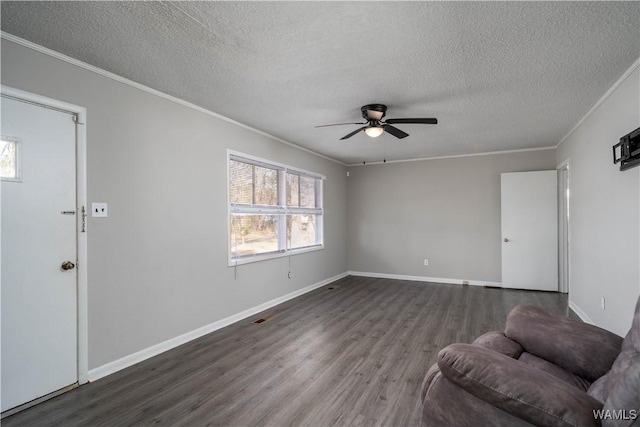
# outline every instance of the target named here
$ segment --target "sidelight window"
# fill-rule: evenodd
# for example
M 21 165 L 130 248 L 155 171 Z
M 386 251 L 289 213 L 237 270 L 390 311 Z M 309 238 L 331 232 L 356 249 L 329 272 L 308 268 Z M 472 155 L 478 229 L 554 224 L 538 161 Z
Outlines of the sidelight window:
M 19 141 L 13 138 L 3 137 L 0 141 L 0 179 L 7 181 L 20 181 L 19 146 Z

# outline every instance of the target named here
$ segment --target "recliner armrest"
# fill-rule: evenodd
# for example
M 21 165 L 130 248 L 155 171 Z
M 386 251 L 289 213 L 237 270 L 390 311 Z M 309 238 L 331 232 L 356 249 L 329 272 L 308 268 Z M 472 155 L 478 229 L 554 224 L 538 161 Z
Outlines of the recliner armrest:
M 604 329 L 562 316 L 554 316 L 550 315 L 540 308 L 527 305 L 519 305 L 512 309 L 507 318 L 505 333 L 507 337 L 519 343 L 526 351 L 551 362 L 592 382 L 608 372 L 621 350 L 622 338 Z
M 556 426 L 600 426 L 592 412 L 602 408 L 602 403 L 580 390 L 550 375 L 500 353 L 478 346 L 466 344 L 453 344 L 438 352 L 438 367 L 446 378 L 474 396 L 498 408 L 535 425 Z
M 472 344 L 481 346 L 501 353 L 515 359 L 519 359 L 519 358 L 524 350 L 521 345 L 505 336 L 503 332 L 492 331 L 482 335 L 474 340 Z

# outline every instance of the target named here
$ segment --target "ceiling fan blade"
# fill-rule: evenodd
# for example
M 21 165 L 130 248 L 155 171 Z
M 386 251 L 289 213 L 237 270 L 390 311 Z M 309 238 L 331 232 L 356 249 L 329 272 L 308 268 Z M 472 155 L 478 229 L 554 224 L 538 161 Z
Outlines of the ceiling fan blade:
M 331 124 L 314 126 L 315 128 L 328 127 L 334 126 L 349 125 L 363 125 L 367 123 L 362 123 L 358 122 L 360 123 L 343 123 Z
M 397 118 L 395 119 L 388 119 L 384 122 L 391 124 L 437 124 L 438 122 L 436 118 Z
M 365 129 L 368 126 L 364 126 L 348 134 L 341 138 L 340 139 L 340 140 L 344 140 L 349 138 L 353 136 L 359 132 Z
M 396 137 L 400 139 L 407 137 L 409 134 L 395 127 L 388 124 L 383 124 L 383 127 L 385 131 Z

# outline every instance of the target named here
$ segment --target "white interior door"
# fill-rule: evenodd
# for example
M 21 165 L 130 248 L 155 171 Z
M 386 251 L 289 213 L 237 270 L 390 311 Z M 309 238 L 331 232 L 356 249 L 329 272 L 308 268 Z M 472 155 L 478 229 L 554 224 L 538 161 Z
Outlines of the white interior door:
M 542 171 L 501 174 L 502 250 L 502 287 L 510 288 L 554 291 L 558 291 L 558 282 L 557 171 Z
M 78 382 L 77 309 L 77 277 L 75 268 L 62 269 L 65 260 L 75 264 L 77 259 L 76 234 L 76 129 L 72 114 L 2 97 L 1 131 L 3 143 L 2 173 L 1 198 L 1 404 L 3 412 Z M 10 152 L 12 146 L 18 150 L 17 164 Z

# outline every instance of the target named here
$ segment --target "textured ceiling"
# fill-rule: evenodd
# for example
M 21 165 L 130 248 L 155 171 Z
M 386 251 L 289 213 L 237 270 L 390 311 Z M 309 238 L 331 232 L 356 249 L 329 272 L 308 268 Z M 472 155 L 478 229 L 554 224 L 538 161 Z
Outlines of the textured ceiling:
M 19 2 L 1 1 L 1 30 L 190 102 L 303 147 L 347 163 L 418 158 L 555 146 L 640 55 L 640 2 Z M 345 142 L 338 139 L 356 128 L 352 126 L 313 128 L 320 124 L 361 121 L 359 107 L 368 103 L 383 103 L 389 106 L 387 117 L 438 117 L 439 125 L 397 125 L 411 135 L 400 141 L 387 133 L 374 140 L 360 133 Z

